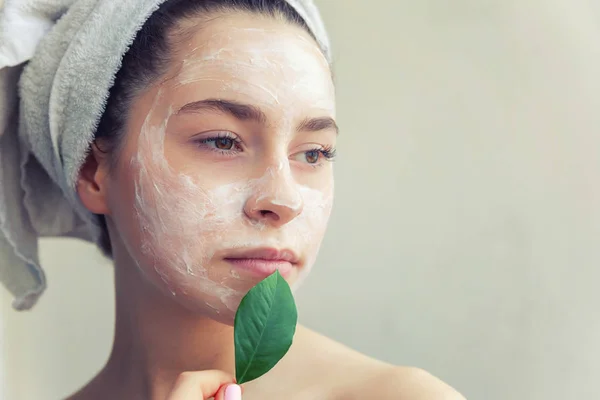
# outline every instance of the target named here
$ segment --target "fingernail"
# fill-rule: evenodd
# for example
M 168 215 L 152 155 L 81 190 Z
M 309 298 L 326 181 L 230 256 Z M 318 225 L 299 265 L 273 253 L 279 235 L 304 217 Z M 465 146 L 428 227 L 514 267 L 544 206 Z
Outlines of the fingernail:
M 233 384 L 227 387 L 225 391 L 225 400 L 241 400 L 242 398 L 242 393 L 241 388 L 239 385 Z

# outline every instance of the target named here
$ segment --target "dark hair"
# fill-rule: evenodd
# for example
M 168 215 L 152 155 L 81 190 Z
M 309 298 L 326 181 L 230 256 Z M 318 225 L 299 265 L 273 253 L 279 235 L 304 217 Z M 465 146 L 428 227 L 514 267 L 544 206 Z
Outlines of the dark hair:
M 114 84 L 110 90 L 105 111 L 101 118 L 96 132 L 94 145 L 101 151 L 112 154 L 111 161 L 115 160 L 128 117 L 131 104 L 137 95 L 167 71 L 171 54 L 174 33 L 185 33 L 175 31 L 180 21 L 212 13 L 221 13 L 233 10 L 269 16 L 281 19 L 303 28 L 314 38 L 313 34 L 304 20 L 286 0 L 167 0 L 159 9 L 150 16 L 136 36 L 132 44 L 123 58 L 121 67 L 116 75 Z M 104 216 L 99 216 L 103 232 L 98 245 L 105 255 L 111 257 L 112 249 Z

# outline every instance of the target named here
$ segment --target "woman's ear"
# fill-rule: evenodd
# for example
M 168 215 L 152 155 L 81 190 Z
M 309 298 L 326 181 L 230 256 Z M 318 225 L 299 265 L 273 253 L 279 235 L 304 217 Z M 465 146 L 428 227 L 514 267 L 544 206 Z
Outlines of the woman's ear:
M 101 151 L 94 142 L 86 159 L 80 170 L 77 185 L 77 192 L 79 197 L 86 208 L 93 213 L 97 214 L 106 215 L 110 215 L 107 199 L 107 185 L 109 169 L 109 165 L 108 154 Z

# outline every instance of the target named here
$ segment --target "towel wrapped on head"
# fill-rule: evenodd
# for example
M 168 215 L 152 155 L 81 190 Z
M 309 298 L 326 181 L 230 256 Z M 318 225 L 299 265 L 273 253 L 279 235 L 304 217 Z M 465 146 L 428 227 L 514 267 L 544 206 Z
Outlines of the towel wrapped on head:
M 149 17 L 165 0 L 5 0 L 0 16 L 0 280 L 15 298 L 13 305 L 18 311 L 31 308 L 45 289 L 46 279 L 38 257 L 38 238 L 46 236 L 74 237 L 98 243 L 102 233 L 100 219 L 85 208 L 77 197 L 76 188 L 79 171 L 86 158 L 123 57 L 139 31 Z M 328 38 L 316 7 L 311 0 L 286 0 L 302 16 L 329 58 Z

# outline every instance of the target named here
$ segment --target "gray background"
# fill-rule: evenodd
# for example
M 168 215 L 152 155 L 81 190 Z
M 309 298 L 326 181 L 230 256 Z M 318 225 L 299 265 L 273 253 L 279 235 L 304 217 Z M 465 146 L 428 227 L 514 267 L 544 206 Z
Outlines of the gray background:
M 501 400 L 551 400 L 600 398 L 600 316 L 598 311 L 600 272 L 600 155 L 600 39 L 599 11 L 585 0 L 443 0 L 320 0 L 320 5 L 333 39 L 341 131 L 337 172 L 336 207 L 317 268 L 298 295 L 301 317 L 306 324 L 368 354 L 398 364 L 420 366 L 450 383 L 470 399 Z M 67 240 L 47 240 L 41 245 L 42 256 L 48 271 L 49 289 L 34 311 L 23 315 L 10 311 L 8 294 L 0 289 L 2 363 L 0 370 L 6 400 L 32 400 L 60 398 L 83 384 L 105 361 L 111 343 L 113 310 L 111 268 L 91 246 Z

